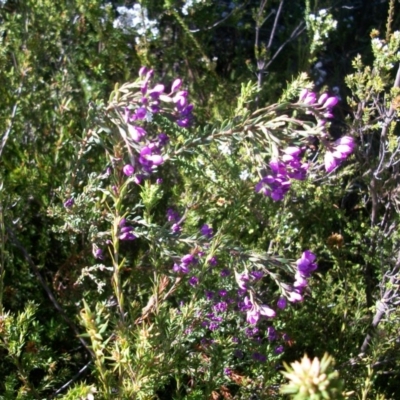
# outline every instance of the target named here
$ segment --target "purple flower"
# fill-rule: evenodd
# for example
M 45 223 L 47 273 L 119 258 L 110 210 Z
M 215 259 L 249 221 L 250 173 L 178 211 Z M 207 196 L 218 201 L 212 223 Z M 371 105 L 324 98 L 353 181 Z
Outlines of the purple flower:
M 285 297 L 284 298 L 283 296 L 279 298 L 277 302 L 277 307 L 280 309 L 285 309 L 287 305 L 287 301 Z
M 328 173 L 332 171 L 340 164 L 340 160 L 334 157 L 333 155 L 334 154 L 329 151 L 328 150 L 325 154 L 324 162 L 325 164 L 325 169 Z
M 233 372 L 232 371 L 229 367 L 225 367 L 227 368 L 224 368 L 224 373 L 225 375 L 229 375 Z
M 252 354 L 252 358 L 256 361 L 262 362 L 266 362 L 266 356 L 265 356 L 262 354 L 258 352 L 256 352 Z
M 295 281 L 293 285 L 296 288 L 302 288 L 300 289 L 307 287 L 308 283 L 306 278 L 302 276 L 300 272 L 298 270 L 295 275 Z
M 336 97 L 329 97 L 324 103 L 322 107 L 324 109 L 330 109 L 336 105 L 338 103 L 339 99 Z
M 308 92 L 303 101 L 304 104 L 309 105 L 313 105 L 316 101 L 316 94 L 313 92 Z
M 191 264 L 196 262 L 196 260 L 194 256 L 190 254 L 188 254 L 186 255 L 181 258 L 181 262 L 185 264 Z
M 182 229 L 180 225 L 176 223 L 174 223 L 171 228 L 172 233 L 180 233 Z
M 119 237 L 120 240 L 123 241 L 128 241 L 135 240 L 136 238 L 136 236 L 131 232 L 124 232 L 126 233 L 122 233 Z
M 192 111 L 194 107 L 194 105 L 192 104 L 190 104 L 185 107 L 185 108 L 181 110 L 181 116 L 183 116 L 190 117 L 192 113 Z
M 164 91 L 164 85 L 160 84 L 157 84 L 154 88 L 149 91 L 148 94 L 154 99 L 158 99 L 158 98 Z
M 218 292 L 219 296 L 224 297 L 226 296 L 228 292 L 226 291 L 228 290 L 222 289 Z
M 354 139 L 349 136 L 345 136 L 338 139 L 332 143 L 327 145 L 327 151 L 325 155 L 325 168 L 327 172 L 331 172 L 333 170 L 345 159 L 353 152 L 355 145 Z
M 179 213 L 178 212 L 171 208 L 167 209 L 167 220 L 170 222 L 175 222 L 179 221 L 180 217 Z
M 259 280 L 263 278 L 264 274 L 262 271 L 254 271 L 249 274 L 256 280 Z
M 173 271 L 177 273 L 182 273 L 186 274 L 190 272 L 189 266 L 186 264 L 177 264 L 176 262 L 173 266 Z
M 140 185 L 142 181 L 143 177 L 143 175 L 139 174 L 135 175 L 133 178 L 133 182 L 137 184 L 138 185 Z
M 133 141 L 138 142 L 145 136 L 147 132 L 141 127 L 128 124 L 128 131 Z
M 324 93 L 319 97 L 318 102 L 319 105 L 323 105 L 328 98 L 330 96 L 326 93 Z
M 245 330 L 245 334 L 248 338 L 252 338 L 255 334 L 253 329 L 249 327 L 250 328 L 246 328 Z M 258 332 L 257 330 L 256 333 Z
M 261 315 L 267 317 L 271 318 L 275 317 L 276 313 L 273 309 L 266 305 L 261 305 L 261 306 L 254 302 L 252 304 L 252 301 L 246 296 L 244 300 L 245 307 L 248 308 L 249 305 L 251 305 L 251 308 L 247 310 L 247 313 L 246 320 L 249 324 L 256 325 Z
M 221 271 L 220 276 L 222 277 L 226 277 L 230 275 L 231 273 L 229 269 L 225 268 Z
M 188 282 L 189 282 L 190 285 L 194 287 L 198 285 L 199 281 L 198 277 L 194 276 L 190 278 Z
M 188 118 L 181 118 L 176 121 L 177 125 L 181 127 L 186 128 L 190 125 L 190 119 Z
M 167 144 L 169 140 L 169 137 L 164 133 L 160 133 L 158 136 L 158 141 L 160 146 L 163 146 Z
M 74 198 L 70 197 L 72 198 L 67 199 L 64 203 L 65 204 L 63 204 L 65 208 L 71 208 L 74 204 Z
M 128 164 L 123 167 L 123 173 L 127 176 L 131 176 L 134 172 L 134 167 L 132 165 Z
M 208 300 L 209 300 L 213 299 L 214 295 L 214 292 L 206 290 L 205 293 L 207 301 Z
M 188 255 L 183 256 L 180 261 L 181 261 L 180 264 L 175 263 L 173 267 L 173 271 L 178 273 L 182 273 L 186 274 L 190 272 L 190 270 L 189 266 L 197 262 L 196 258 L 192 255 L 188 254 Z M 198 278 L 193 276 L 194 280 L 189 280 L 189 283 L 193 286 L 198 283 Z M 195 283 L 196 281 L 195 280 L 197 279 L 197 283 Z
M 178 78 L 177 79 L 176 78 L 172 84 L 171 88 L 171 92 L 175 92 L 176 91 L 180 89 L 178 88 L 180 88 L 182 84 L 182 80 Z
M 304 252 L 303 251 L 302 257 L 296 261 L 297 266 L 299 274 L 303 277 L 306 278 L 310 276 L 311 272 L 312 272 L 317 269 L 317 264 L 313 262 L 317 259 L 315 254 L 308 250 Z
M 93 244 L 92 252 L 94 257 L 97 259 L 99 259 L 103 260 L 104 258 L 103 252 L 102 249 L 97 246 L 98 245 Z
M 146 118 L 147 112 L 146 108 L 142 107 L 139 107 L 139 108 L 135 110 L 135 115 L 136 119 L 142 120 Z
M 303 301 L 303 297 L 298 289 L 294 289 L 293 291 L 289 293 L 289 297 L 288 299 L 289 301 L 294 303 Z
M 271 318 L 275 317 L 276 316 L 276 312 L 268 306 L 266 305 L 263 305 L 259 306 L 259 313 L 264 316 Z
M 119 239 L 122 241 L 128 241 L 135 240 L 136 238 L 136 236 L 132 233 L 133 227 L 124 225 L 125 226 L 121 226 L 122 219 L 120 222 L 120 226 L 121 228 L 120 231 Z
M 145 76 L 147 72 L 147 68 L 144 66 L 142 66 L 139 70 L 139 76 L 141 77 Z
M 226 302 L 222 301 L 223 302 L 219 302 L 213 306 L 214 310 L 219 313 L 223 313 L 227 311 L 228 305 Z
M 275 328 L 271 326 L 270 325 L 267 329 L 268 340 L 271 341 L 275 341 L 278 337 Z
M 302 151 L 299 147 L 295 146 L 290 146 L 283 150 L 283 153 L 287 155 L 292 157 L 291 160 L 296 159 L 300 155 Z
M 281 344 L 280 346 L 278 346 L 274 349 L 274 353 L 277 355 L 281 354 L 282 352 L 283 354 L 284 348 Z
M 154 145 L 153 147 L 151 144 L 142 148 L 140 152 L 139 158 L 139 162 L 144 168 L 146 170 L 149 172 L 150 170 L 163 163 L 164 161 L 163 157 L 161 155 L 157 154 L 157 150 Z
M 299 100 L 302 101 L 305 99 L 309 92 L 307 89 L 302 89 L 299 96 Z
M 244 301 L 238 303 L 238 307 L 240 311 L 247 311 L 252 309 L 253 305 L 248 296 L 245 296 Z
M 240 274 L 235 271 L 235 278 L 238 285 L 240 289 L 245 290 L 247 290 L 247 286 L 246 285 L 249 280 L 249 276 L 247 272 L 244 272 Z
M 258 321 L 260 317 L 260 312 L 258 307 L 253 305 L 253 307 L 249 310 L 247 312 L 246 320 L 249 324 L 253 325 L 257 324 Z
M 201 228 L 200 230 L 201 234 L 209 239 L 213 236 L 213 229 L 208 224 L 204 224 Z
M 273 201 L 278 201 L 282 200 L 290 188 L 291 184 L 286 174 L 277 173 L 277 174 L 265 176 L 260 182 L 256 185 L 255 190 L 258 194 L 260 192 L 266 196 L 271 197 Z
M 217 258 L 214 256 L 212 257 L 208 260 L 209 265 L 214 266 L 218 265 L 217 264 Z
M 208 327 L 210 329 L 208 330 L 215 331 L 219 328 L 219 324 L 216 322 L 212 321 L 212 323 L 211 321 Z

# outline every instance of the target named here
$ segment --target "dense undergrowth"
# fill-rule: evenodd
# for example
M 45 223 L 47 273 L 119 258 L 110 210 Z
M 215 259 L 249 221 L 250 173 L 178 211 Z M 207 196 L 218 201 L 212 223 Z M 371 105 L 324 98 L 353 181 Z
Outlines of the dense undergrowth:
M 1 129 L 0 158 L 0 399 L 225 399 L 314 398 L 395 399 L 399 397 L 398 284 L 400 261 L 398 230 L 398 180 L 399 156 L 398 133 L 400 38 L 395 2 L 319 1 L 178 1 L 104 2 L 99 0 L 41 1 L 0 1 L 0 123 Z

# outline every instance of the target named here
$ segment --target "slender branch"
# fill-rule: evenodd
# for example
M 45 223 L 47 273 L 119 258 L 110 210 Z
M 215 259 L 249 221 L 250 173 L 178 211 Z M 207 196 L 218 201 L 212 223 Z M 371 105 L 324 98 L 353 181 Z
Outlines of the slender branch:
M 12 110 L 11 117 L 9 124 L 9 126 L 3 136 L 0 147 L 0 158 L 7 141 L 12 129 L 17 111 L 18 107 L 19 99 L 21 95 L 23 84 L 22 86 L 22 82 L 17 90 L 17 98 Z
M 394 114 L 395 109 L 394 108 L 392 103 L 391 105 L 385 119 L 384 118 L 383 126 L 381 132 L 381 138 L 385 138 L 386 137 L 389 126 L 392 121 Z M 400 63 L 396 74 L 396 76 L 395 81 L 393 87 L 394 88 L 399 88 L 400 86 Z
M 270 49 L 272 44 L 273 38 L 274 38 L 278 20 L 281 12 L 284 0 L 280 0 L 280 2 L 277 13 L 276 14 L 273 27 L 271 33 L 269 41 L 267 47 L 267 49 Z
M 192 33 L 195 33 L 203 31 L 205 31 L 213 29 L 224 22 L 232 15 L 239 10 L 244 7 L 248 4 L 249 0 L 246 0 L 243 4 L 235 8 L 230 12 L 222 19 L 207 27 L 203 28 L 194 29 L 188 30 Z
M 267 3 L 267 0 L 263 0 L 260 5 L 257 16 L 255 20 L 256 24 L 255 31 L 255 56 L 257 63 L 257 86 L 259 90 L 262 85 L 262 77 L 264 73 L 265 69 L 265 55 L 261 57 L 260 46 L 259 35 L 260 29 L 263 24 L 269 17 L 268 15 L 261 23 L 262 14 Z M 256 101 L 257 107 L 259 99 L 257 95 Z
M 275 59 L 287 44 L 293 40 L 294 40 L 303 33 L 305 29 L 305 25 L 302 21 L 292 32 L 292 33 L 288 39 L 281 45 L 270 59 L 267 64 L 265 68 L 266 70 L 270 65 Z
M 389 8 L 387 21 L 386 28 L 386 41 L 389 42 L 391 34 L 392 29 L 393 17 L 395 10 L 394 3 L 395 5 L 395 0 L 390 0 L 389 3 Z
M 54 398 L 60 393 L 66 389 L 80 377 L 88 368 L 92 363 L 92 361 L 89 361 L 85 366 L 80 369 L 76 375 L 75 375 L 66 383 L 60 388 L 52 395 L 48 398 L 50 399 L 52 399 Z
M 41 285 L 45 291 L 50 300 L 53 304 L 55 309 L 59 312 L 61 316 L 68 325 L 73 331 L 79 340 L 90 355 L 92 357 L 94 357 L 94 353 L 86 342 L 81 336 L 79 331 L 75 325 L 69 318 L 64 310 L 55 298 L 49 287 L 42 276 L 38 268 L 32 259 L 28 252 L 16 236 L 14 232 L 10 227 L 6 227 L 6 230 L 10 238 L 12 243 L 21 251 L 25 259 L 34 272 Z
M 397 276 L 400 271 L 400 252 L 397 261 L 394 267 L 391 272 L 386 274 L 383 278 L 382 286 L 385 286 L 386 288 L 381 298 L 378 302 L 375 314 L 371 323 L 369 332 L 366 336 L 360 348 L 360 354 L 365 353 L 369 346 L 373 337 L 373 335 L 386 312 L 388 311 L 388 307 L 393 298 L 397 291 L 396 286 L 396 281 L 399 281 Z M 386 283 L 385 282 L 386 279 L 388 279 Z

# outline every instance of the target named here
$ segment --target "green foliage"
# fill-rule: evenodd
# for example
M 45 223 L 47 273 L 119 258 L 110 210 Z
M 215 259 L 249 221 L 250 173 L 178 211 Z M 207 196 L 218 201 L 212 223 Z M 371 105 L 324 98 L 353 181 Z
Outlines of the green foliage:
M 277 397 L 285 379 L 278 373 L 284 360 L 288 365 L 306 353 L 318 361 L 326 351 L 337 360 L 335 372 L 325 356 L 316 383 L 304 380 L 308 398 L 398 398 L 398 306 L 398 172 L 399 51 L 400 39 L 395 1 L 390 1 L 385 33 L 375 30 L 384 26 L 386 5 L 368 1 L 362 14 L 357 12 L 357 1 L 345 7 L 328 2 L 234 1 L 231 8 L 224 2 L 141 1 L 140 24 L 123 28 L 114 21 L 123 15 L 118 3 L 93 0 L 56 1 L 10 1 L 0 4 L 0 130 L 0 377 L 0 399 L 88 399 L 179 399 Z M 138 184 L 140 142 L 133 139 L 124 112 L 138 108 L 142 94 L 135 74 L 141 65 L 151 66 L 166 85 L 162 112 L 141 123 L 153 141 L 163 131 L 170 139 L 163 149 L 163 162 Z M 278 297 L 290 295 L 296 264 L 292 261 L 307 248 L 317 254 L 319 267 L 304 294 L 304 302 L 278 311 L 275 319 L 262 319 L 256 327 L 246 322 L 246 312 L 238 312 L 240 274 L 264 272 L 264 278 L 252 281 L 246 295 L 256 304 L 275 308 Z M 254 192 L 254 187 L 270 170 L 269 161 L 293 144 L 302 147 L 309 166 L 308 180 L 295 182 L 281 203 Z M 297 100 L 301 89 L 321 89 L 321 85 L 339 86 L 343 104 L 332 123 L 321 127 L 314 122 L 324 112 Z M 326 176 L 320 161 L 333 139 L 350 134 L 358 143 L 355 153 L 335 171 Z M 176 76 L 181 77 L 196 110 L 193 126 L 184 130 L 175 123 L 177 113 L 169 85 Z M 189 253 L 198 259 L 188 275 L 172 270 Z M 131 227 L 136 239 L 128 242 L 121 239 L 122 227 Z M 213 228 L 212 240 L 198 231 L 205 223 Z M 129 178 L 121 171 L 130 162 L 137 169 Z M 319 62 L 328 73 L 322 84 L 317 75 Z M 216 312 L 215 305 L 231 298 L 224 311 Z M 169 208 L 180 214 L 175 222 L 166 217 Z M 267 331 L 273 326 L 278 338 L 270 339 Z M 181 232 L 173 232 L 173 222 L 181 226 Z M 299 381 L 289 392 L 296 397 Z M 218 322 L 218 329 L 210 329 L 210 322 Z M 364 35 L 373 28 L 370 42 Z

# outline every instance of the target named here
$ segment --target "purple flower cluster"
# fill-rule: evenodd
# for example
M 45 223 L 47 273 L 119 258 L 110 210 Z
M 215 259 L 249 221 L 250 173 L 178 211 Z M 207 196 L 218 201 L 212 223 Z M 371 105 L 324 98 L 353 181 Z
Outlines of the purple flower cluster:
M 97 245 L 93 243 L 92 248 L 92 252 L 93 256 L 97 259 L 104 260 L 104 257 L 103 250 L 97 246 Z
M 74 198 L 70 197 L 72 198 L 67 199 L 63 204 L 65 208 L 71 208 L 74 204 Z
M 173 104 L 173 114 L 176 119 L 177 125 L 185 128 L 189 126 L 193 117 L 192 115 L 193 105 L 188 103 L 188 92 L 185 90 L 179 90 L 182 85 L 182 80 L 178 78 L 172 83 L 170 93 L 165 93 L 165 86 L 159 83 L 151 87 L 149 86 L 154 73 L 152 69 L 148 70 L 146 67 L 142 67 L 139 71 L 139 75 L 142 79 L 141 84 L 141 92 L 143 96 L 141 100 L 142 105 L 130 116 L 130 120 L 134 121 L 138 119 L 142 119 L 146 118 L 153 113 L 157 113 L 161 111 L 161 102 L 164 102 L 166 106 Z
M 306 105 L 313 106 L 317 110 L 323 114 L 324 120 L 320 120 L 321 125 L 325 124 L 326 119 L 334 117 L 332 111 L 334 106 L 338 103 L 339 99 L 337 97 L 333 96 L 330 97 L 327 93 L 324 93 L 317 98 L 317 94 L 313 92 L 308 91 L 307 89 L 303 89 L 300 94 L 299 99 L 300 102 Z
M 332 142 L 328 142 L 326 134 L 322 141 L 325 145 L 327 149 L 325 156 L 325 169 L 328 173 L 332 171 L 353 152 L 355 145 L 354 139 L 349 136 L 345 136 Z M 326 93 L 321 94 L 318 99 L 316 93 L 308 91 L 307 89 L 303 89 L 300 94 L 299 101 L 304 104 L 310 106 L 320 113 L 316 116 L 319 126 L 322 126 L 326 123 L 326 119 L 333 117 L 333 108 L 338 103 L 339 99 L 334 96 L 330 96 Z M 322 111 L 322 120 L 320 117 Z M 312 109 L 308 112 L 312 113 Z
M 128 225 L 125 218 L 122 218 L 119 224 L 119 240 L 124 241 L 128 241 L 135 240 L 136 238 L 136 236 L 132 233 L 133 229 L 133 227 Z
M 271 172 L 270 174 L 262 178 L 260 182 L 256 185 L 255 190 L 257 193 L 261 193 L 272 198 L 275 201 L 281 201 L 290 188 L 291 184 L 291 179 L 300 180 L 305 180 L 308 168 L 308 164 L 301 161 L 303 150 L 294 146 L 290 146 L 284 150 L 280 160 L 271 160 L 269 164 Z
M 308 283 L 307 279 L 311 276 L 311 273 L 317 269 L 317 264 L 315 263 L 316 255 L 307 249 L 302 255 L 302 257 L 296 261 L 297 270 L 295 276 L 295 281 L 293 285 L 293 290 L 289 294 L 288 300 L 291 302 L 298 302 L 303 300 L 303 296 L 302 294 Z
M 213 235 L 213 229 L 207 224 L 205 224 L 201 227 L 200 232 L 203 236 L 204 236 L 209 239 L 211 239 Z
M 253 301 L 246 296 L 244 300 L 244 304 L 247 309 L 246 321 L 250 324 L 253 325 L 257 324 L 257 323 L 262 315 L 263 316 L 270 318 L 274 318 L 276 316 L 276 312 L 268 306 L 266 305 L 259 305 L 254 301 Z
M 171 208 L 170 207 L 167 211 L 167 218 L 168 222 L 172 223 L 171 229 L 172 233 L 177 234 L 175 233 L 180 233 L 182 228 L 179 222 L 181 220 L 181 216 L 180 215 L 178 212 Z
M 355 145 L 354 139 L 349 136 L 344 136 L 331 143 L 326 143 L 327 150 L 325 154 L 325 168 L 327 172 L 330 172 L 336 168 L 344 160 L 353 152 Z
M 187 254 L 180 259 L 180 263 L 175 263 L 173 267 L 174 272 L 186 274 L 190 272 L 190 265 L 193 265 L 197 263 L 197 259 L 192 255 L 191 254 Z M 198 279 L 197 281 L 196 285 L 198 283 Z
M 124 119 L 127 125 L 128 139 L 138 152 L 138 156 L 132 156 L 131 164 L 124 165 L 123 172 L 127 177 L 133 175 L 135 171 L 134 165 L 137 161 L 140 168 L 144 174 L 138 174 L 134 176 L 135 182 L 139 184 L 142 178 L 152 172 L 160 165 L 164 163 L 165 158 L 162 154 L 163 147 L 168 143 L 169 139 L 165 133 L 161 133 L 155 138 L 149 138 L 149 134 L 142 125 L 144 121 L 151 121 L 153 114 L 167 111 L 172 115 L 178 125 L 182 127 L 188 127 L 192 119 L 193 104 L 188 104 L 188 91 L 179 91 L 182 82 L 181 79 L 176 79 L 172 84 L 170 93 L 165 93 L 165 85 L 158 83 L 152 86 L 151 82 L 154 74 L 153 70 L 148 70 L 145 66 L 139 70 L 141 99 L 136 101 L 124 108 Z

